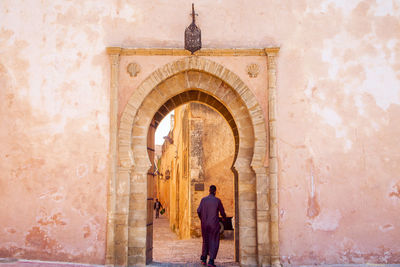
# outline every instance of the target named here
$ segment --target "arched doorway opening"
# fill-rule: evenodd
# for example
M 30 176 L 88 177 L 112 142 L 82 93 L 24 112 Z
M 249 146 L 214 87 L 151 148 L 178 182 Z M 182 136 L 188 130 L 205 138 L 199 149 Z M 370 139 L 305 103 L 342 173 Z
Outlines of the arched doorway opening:
M 166 210 L 165 214 L 153 220 L 153 261 L 159 263 L 179 264 L 198 263 L 201 252 L 201 233 L 200 222 L 196 212 L 201 199 L 208 195 L 208 188 L 212 184 L 217 186 L 217 197 L 221 199 L 228 217 L 225 231 L 221 235 L 221 243 L 217 259 L 217 263 L 234 265 L 235 259 L 235 240 L 234 231 L 238 227 L 232 227 L 229 223 L 233 218 L 233 225 L 235 220 L 235 189 L 235 176 L 231 169 L 235 154 L 235 142 L 231 127 L 220 113 L 195 97 L 190 101 L 175 108 L 171 117 L 167 115 L 157 129 L 157 132 L 164 129 L 164 125 L 171 123 L 171 129 L 163 133 L 164 139 L 159 136 L 155 141 L 163 146 L 156 146 L 155 150 L 158 151 L 155 162 L 158 162 L 156 174 L 153 180 L 155 185 L 153 198 L 157 198 Z M 200 91 L 194 94 L 198 96 L 204 93 Z
M 147 198 L 148 186 L 147 179 L 148 171 L 152 165 L 149 159 L 147 151 L 147 134 L 153 118 L 163 104 L 175 96 L 191 90 L 202 92 L 215 98 L 228 110 L 237 126 L 238 136 L 237 156 L 234 166 L 237 172 L 238 188 L 239 237 L 240 241 L 239 249 L 240 263 L 247 266 L 257 266 L 271 263 L 270 251 L 278 249 L 270 248 L 269 191 L 266 162 L 268 144 L 267 139 L 266 122 L 263 112 L 254 95 L 238 76 L 221 65 L 209 60 L 194 56 L 190 56 L 167 64 L 155 71 L 135 89 L 125 107 L 120 119 L 117 139 L 118 143 L 118 171 L 116 176 L 115 185 L 111 185 L 111 192 L 115 191 L 115 209 L 109 213 L 109 229 L 113 230 L 113 235 L 107 233 L 111 243 L 107 245 L 108 261 L 112 261 L 117 265 L 141 265 L 151 261 L 147 249 L 150 245 L 151 239 L 148 229 L 148 218 L 149 202 Z
M 162 147 L 161 165 L 159 167 L 160 173 L 153 178 L 152 174 L 148 176 L 148 184 L 157 183 L 157 188 L 153 185 L 153 192 L 149 191 L 149 198 L 158 198 L 167 209 L 170 226 L 179 237 L 189 239 L 201 236 L 200 225 L 196 211 L 202 197 L 208 196 L 208 187 L 212 184 L 217 185 L 217 196 L 221 199 L 230 222 L 232 218 L 234 232 L 226 231 L 220 257 L 225 262 L 239 261 L 238 202 L 237 172 L 234 168 L 234 163 L 237 156 L 239 145 L 239 135 L 237 126 L 229 110 L 217 99 L 211 95 L 201 90 L 192 89 L 174 96 L 168 100 L 156 113 L 151 123 L 154 127 L 149 128 L 149 137 L 158 125 L 165 114 L 175 110 L 174 128 L 167 137 Z M 155 163 L 154 156 L 154 138 L 148 138 L 148 149 L 150 161 Z M 166 261 L 161 252 L 157 251 L 156 261 Z M 197 238 L 199 244 L 192 249 L 193 254 L 197 250 L 196 259 L 200 253 L 197 249 L 201 243 Z M 177 256 L 182 260 L 187 259 L 191 260 L 193 257 Z M 179 176 L 180 169 L 179 165 L 183 166 L 182 170 L 183 176 Z M 161 220 L 155 220 L 153 224 L 153 231 L 155 226 Z M 189 246 L 194 242 L 186 241 L 181 241 Z M 178 240 L 171 243 L 180 246 Z M 171 173 L 171 177 L 166 178 L 166 173 Z M 148 253 L 151 253 L 151 247 L 147 247 Z M 158 242 L 156 248 L 160 249 L 160 242 Z M 185 172 L 185 166 L 191 170 Z M 150 222 L 148 231 L 152 231 Z M 229 246 L 229 252 L 224 248 Z M 157 235 L 152 235 L 155 240 Z M 165 228 L 165 223 L 161 225 Z M 153 172 L 152 168 L 149 173 Z
M 235 140 L 235 152 L 234 163 L 239 159 L 241 164 L 239 172 L 234 164 L 232 169 L 238 177 L 238 184 L 247 192 L 242 193 L 242 201 L 247 201 L 241 212 L 245 213 L 243 221 L 240 221 L 240 211 L 238 220 L 246 231 L 245 239 L 252 242 L 250 234 L 254 234 L 254 242 L 256 233 L 256 202 L 255 174 L 250 165 L 253 154 L 253 149 L 251 145 L 254 141 L 254 136 L 250 114 L 243 108 L 244 104 L 239 95 L 228 85 L 220 79 L 208 74 L 194 70 L 189 70 L 174 75 L 163 81 L 148 94 L 139 108 L 136 117 L 137 121 L 134 125 L 132 130 L 133 156 L 140 162 L 146 160 L 137 155 L 146 147 L 146 157 L 154 148 L 149 146 L 153 139 L 154 131 L 164 116 L 177 107 L 185 103 L 193 101 L 204 103 L 212 107 L 223 116 L 230 126 Z M 146 158 L 148 169 L 145 173 L 147 177 L 147 187 L 146 249 L 146 264 L 152 261 L 152 208 L 153 194 L 152 187 L 153 173 L 152 165 L 153 159 Z M 130 202 L 130 207 L 135 207 L 130 213 L 138 212 L 139 199 L 144 199 L 143 192 L 140 193 L 131 193 Z M 255 259 L 257 245 L 247 242 L 246 250 L 254 249 Z M 130 225 L 138 225 L 140 220 L 130 220 Z M 239 122 L 244 132 L 242 139 L 238 127 Z M 232 114 L 235 110 L 238 114 L 235 122 Z M 147 122 L 143 126 L 139 123 L 147 117 Z M 148 133 L 143 136 L 143 128 L 148 129 Z M 241 255 L 239 243 L 237 241 L 238 254 Z M 134 172 L 134 177 L 141 174 Z M 239 195 L 237 202 L 240 208 Z M 236 241 L 241 239 L 238 234 Z M 236 232 L 240 233 L 239 226 Z M 252 233 L 249 229 L 255 229 Z M 139 262 L 131 262 L 136 265 Z M 141 184 L 137 181 L 136 186 Z M 144 170 L 146 165 L 142 165 Z M 240 147 L 242 141 L 244 144 Z M 147 136 L 147 140 L 143 137 Z

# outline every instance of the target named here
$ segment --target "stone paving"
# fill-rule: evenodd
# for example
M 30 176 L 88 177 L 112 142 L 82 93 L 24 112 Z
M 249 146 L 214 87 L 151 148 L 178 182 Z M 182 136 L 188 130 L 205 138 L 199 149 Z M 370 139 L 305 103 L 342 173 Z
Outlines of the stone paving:
M 194 238 L 186 240 L 179 240 L 169 227 L 168 217 L 161 215 L 159 219 L 154 219 L 153 248 L 153 258 L 154 262 L 149 266 L 201 266 L 200 261 L 202 242 L 201 238 Z M 234 261 L 234 242 L 232 237 L 229 240 L 225 239 L 221 240 L 218 254 L 215 262 L 217 266 L 239 266 L 239 264 Z

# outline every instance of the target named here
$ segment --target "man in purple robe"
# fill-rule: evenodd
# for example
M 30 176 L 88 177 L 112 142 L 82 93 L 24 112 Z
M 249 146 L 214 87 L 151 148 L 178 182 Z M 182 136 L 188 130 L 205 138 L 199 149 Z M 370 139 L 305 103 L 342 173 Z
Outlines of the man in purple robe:
M 197 210 L 198 215 L 201 221 L 201 227 L 203 242 L 202 247 L 202 251 L 201 260 L 203 265 L 206 265 L 207 259 L 207 255 L 210 256 L 208 264 L 209 267 L 215 267 L 214 261 L 217 255 L 219 244 L 220 239 L 219 235 L 220 227 L 218 213 L 220 213 L 225 222 L 226 216 L 221 200 L 215 196 L 216 192 L 216 185 L 211 185 L 209 190 L 210 194 L 206 197 L 203 197 Z

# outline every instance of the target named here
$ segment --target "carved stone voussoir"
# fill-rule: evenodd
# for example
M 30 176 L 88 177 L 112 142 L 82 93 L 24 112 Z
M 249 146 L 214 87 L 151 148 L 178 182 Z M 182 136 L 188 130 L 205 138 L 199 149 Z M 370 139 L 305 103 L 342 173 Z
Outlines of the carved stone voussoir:
M 257 64 L 253 63 L 248 65 L 247 65 L 246 69 L 248 74 L 250 78 L 256 78 L 259 73 L 259 66 Z
M 129 149 L 128 154 L 129 158 L 121 159 L 120 162 L 120 166 L 122 166 L 124 168 L 128 168 L 128 169 L 132 167 L 134 165 L 134 161 L 132 151 L 130 150 Z
M 130 168 L 133 164 L 134 163 L 130 160 L 126 159 L 127 160 L 122 160 L 120 161 L 120 165 L 125 168 Z
M 131 77 L 136 77 L 137 75 L 140 71 L 140 67 L 137 63 L 133 62 L 129 64 L 128 64 L 127 68 L 127 72 L 129 73 Z

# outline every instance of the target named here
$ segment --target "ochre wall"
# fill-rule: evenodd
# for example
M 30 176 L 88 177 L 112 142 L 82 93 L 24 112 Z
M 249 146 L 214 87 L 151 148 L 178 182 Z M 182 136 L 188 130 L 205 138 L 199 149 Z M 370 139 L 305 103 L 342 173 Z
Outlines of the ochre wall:
M 188 238 L 188 228 L 184 229 L 184 226 L 189 224 L 188 216 L 180 212 L 179 206 L 187 201 L 187 197 L 188 187 L 187 182 L 182 177 L 184 173 L 182 161 L 183 155 L 187 152 L 182 149 L 182 143 L 188 142 L 185 137 L 187 136 L 183 134 L 183 128 L 182 119 L 185 115 L 185 108 L 179 108 L 174 111 L 174 123 L 173 128 L 169 133 L 162 146 L 162 153 L 159 164 L 159 175 L 157 179 L 158 186 L 156 194 L 166 211 L 165 216 L 169 217 L 170 228 L 177 233 L 180 238 Z M 167 171 L 169 171 L 169 179 L 167 176 Z
M 216 1 L 206 0 L 194 4 L 199 15 L 196 20 L 202 31 L 203 47 L 281 47 L 277 61 L 278 83 L 277 87 L 280 226 L 280 251 L 283 264 L 344 263 L 370 262 L 379 263 L 400 262 L 400 224 L 398 217 L 400 202 L 399 156 L 400 110 L 399 90 L 400 86 L 400 1 L 317 1 L 313 0 L 285 1 Z M 190 2 L 179 0 L 160 2 L 140 1 L 62 1 L 42 2 L 3 0 L 0 6 L 1 27 L 0 32 L 0 121 L 2 126 L 0 130 L 0 257 L 5 257 L 97 263 L 105 263 L 106 198 L 109 167 L 109 61 L 104 47 L 111 46 L 138 47 L 183 47 L 183 30 L 190 22 Z M 247 76 L 244 67 L 255 60 L 265 72 L 262 59 L 208 57 L 233 71 L 245 82 L 258 98 L 262 107 L 266 107 L 266 82 Z M 122 77 L 127 80 L 120 92 L 120 100 L 123 105 L 138 83 L 161 64 L 172 61 L 177 57 L 135 58 L 142 68 L 137 78 Z
M 208 195 L 210 185 L 214 184 L 217 188 L 217 192 L 216 196 L 222 200 L 227 216 L 234 217 L 234 211 L 235 200 L 234 193 L 234 175 L 231 169 L 234 159 L 235 147 L 233 135 L 230 127 L 222 116 L 212 109 L 205 105 L 196 103 L 191 103 L 190 105 L 191 119 L 199 119 L 203 121 L 202 129 L 201 142 L 204 161 L 203 160 L 204 182 L 204 192 L 197 192 L 194 190 L 191 191 L 196 194 L 201 198 Z M 196 210 L 200 202 L 194 203 Z

